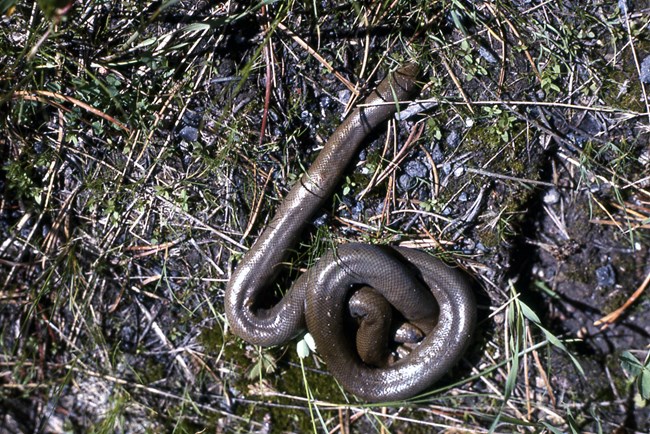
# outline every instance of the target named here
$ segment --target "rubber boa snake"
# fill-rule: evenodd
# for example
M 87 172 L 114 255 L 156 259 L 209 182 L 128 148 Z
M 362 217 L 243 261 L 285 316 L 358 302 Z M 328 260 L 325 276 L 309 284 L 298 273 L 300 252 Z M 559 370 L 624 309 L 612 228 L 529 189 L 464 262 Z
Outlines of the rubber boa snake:
M 297 279 L 281 300 L 269 307 L 260 304 L 259 299 L 269 288 L 289 250 L 296 245 L 313 215 L 331 195 L 365 137 L 380 124 L 396 113 L 400 101 L 410 98 L 419 90 L 415 81 L 420 69 L 414 64 L 407 64 L 385 78 L 373 92 L 345 119 L 328 140 L 310 168 L 292 188 L 281 203 L 274 217 L 236 268 L 226 289 L 225 308 L 227 319 L 233 333 L 252 344 L 270 346 L 283 344 L 307 329 L 315 340 L 318 352 L 334 376 L 346 390 L 366 401 L 381 402 L 406 399 L 424 391 L 443 376 L 460 359 L 470 340 L 475 324 L 476 310 L 474 297 L 470 286 L 462 273 L 424 252 L 408 248 L 374 246 L 356 243 L 342 244 L 326 254 Z M 367 313 L 364 307 L 351 309 L 346 305 L 352 291 L 360 287 L 372 289 L 383 296 L 406 321 L 414 324 L 426 335 L 406 357 L 380 367 L 364 362 L 356 350 L 358 345 L 375 346 L 375 341 L 386 340 L 362 333 L 363 323 L 359 328 L 356 345 L 350 337 L 354 332 L 350 328 L 350 315 L 363 318 Z M 371 323 L 389 323 L 390 319 L 373 317 Z

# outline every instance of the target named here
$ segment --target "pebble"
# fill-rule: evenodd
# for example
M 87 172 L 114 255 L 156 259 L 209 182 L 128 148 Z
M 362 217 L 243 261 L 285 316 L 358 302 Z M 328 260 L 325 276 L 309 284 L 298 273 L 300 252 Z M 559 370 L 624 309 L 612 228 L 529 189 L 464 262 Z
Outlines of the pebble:
M 479 45 L 479 55 L 484 58 L 487 62 L 493 64 L 498 62 L 498 61 L 491 51 L 485 47 L 481 45 L 480 47 Z
M 442 151 L 440 143 L 435 143 L 432 148 L 431 152 L 431 156 L 433 160 L 435 163 L 439 163 L 443 161 L 444 157 L 444 155 Z
M 324 225 L 328 222 L 328 217 L 327 213 L 324 213 L 314 219 L 313 223 L 315 227 L 320 227 Z
M 415 179 L 407 174 L 402 174 L 398 179 L 398 186 L 401 190 L 406 191 L 410 190 L 415 187 L 416 184 Z
M 359 219 L 361 214 L 364 210 L 365 209 L 365 205 L 363 201 L 357 201 L 354 205 L 351 210 L 353 219 L 357 220 Z
M 306 124 L 310 125 L 312 122 L 313 117 L 311 112 L 307 110 L 303 110 L 300 115 L 301 120 Z
M 645 57 L 640 66 L 640 78 L 643 83 L 650 84 L 650 55 Z
M 182 119 L 182 123 L 186 125 L 192 126 L 196 126 L 195 127 L 199 125 L 202 117 L 202 114 L 196 111 L 192 110 L 187 110 L 183 115 Z
M 548 205 L 552 205 L 558 203 L 559 199 L 560 199 L 560 195 L 557 189 L 553 188 L 551 188 L 544 194 L 543 198 L 543 202 Z
M 616 280 L 615 272 L 611 264 L 607 264 L 596 269 L 596 276 L 599 287 L 614 287 Z
M 427 168 L 424 164 L 419 161 L 415 160 L 410 160 L 412 161 L 407 162 L 405 166 L 405 171 L 408 176 L 414 177 L 425 178 L 428 172 Z
M 447 137 L 446 140 L 447 145 L 451 148 L 456 148 L 460 142 L 461 138 L 461 137 L 457 130 L 452 130 Z
M 181 139 L 187 142 L 194 142 L 198 140 L 198 129 L 194 127 L 190 126 L 185 126 L 180 130 L 179 135 Z
M 325 94 L 323 94 L 319 99 L 319 104 L 321 108 L 321 109 L 326 110 L 332 107 L 332 103 L 333 103 L 332 99 L 329 95 Z

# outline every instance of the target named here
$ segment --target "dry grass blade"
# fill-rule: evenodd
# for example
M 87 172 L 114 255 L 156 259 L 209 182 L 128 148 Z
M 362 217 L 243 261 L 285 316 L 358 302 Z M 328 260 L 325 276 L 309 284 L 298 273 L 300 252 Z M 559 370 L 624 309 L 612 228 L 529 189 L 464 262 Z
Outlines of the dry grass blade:
M 53 105 L 63 110 L 69 110 L 64 107 L 54 102 L 49 98 L 57 99 L 63 101 L 69 102 L 93 114 L 106 120 L 127 133 L 131 133 L 129 129 L 126 125 L 109 115 L 76 98 L 48 91 L 39 90 L 35 91 L 30 91 L 16 90 L 14 93 L 14 99 L 23 99 L 29 101 L 37 101 Z

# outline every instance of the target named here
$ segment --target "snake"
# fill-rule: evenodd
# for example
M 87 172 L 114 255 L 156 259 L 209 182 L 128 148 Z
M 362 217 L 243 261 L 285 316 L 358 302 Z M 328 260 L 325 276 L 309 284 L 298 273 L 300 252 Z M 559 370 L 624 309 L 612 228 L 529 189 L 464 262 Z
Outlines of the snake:
M 284 344 L 307 331 L 312 335 L 318 353 L 338 382 L 349 392 L 366 402 L 384 402 L 408 399 L 426 391 L 458 363 L 471 341 L 476 321 L 476 304 L 471 284 L 465 273 L 423 251 L 404 247 L 373 245 L 354 242 L 340 244 L 324 254 L 316 263 L 301 274 L 279 300 L 268 301 L 285 259 L 300 240 L 314 215 L 334 192 L 362 143 L 370 133 L 400 110 L 401 102 L 415 95 L 419 90 L 417 79 L 420 69 L 416 63 L 407 63 L 385 77 L 373 91 L 342 122 L 328 139 L 310 167 L 286 194 L 274 216 L 235 268 L 226 287 L 224 304 L 227 322 L 233 334 L 254 345 L 275 346 Z M 415 327 L 416 337 L 399 347 L 411 349 L 396 355 L 390 343 L 401 328 L 400 322 Z

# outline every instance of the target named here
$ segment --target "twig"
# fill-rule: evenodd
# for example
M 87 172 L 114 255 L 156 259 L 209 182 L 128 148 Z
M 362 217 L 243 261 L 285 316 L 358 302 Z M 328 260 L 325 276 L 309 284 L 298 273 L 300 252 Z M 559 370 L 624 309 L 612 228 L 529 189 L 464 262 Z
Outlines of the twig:
M 112 123 L 129 134 L 130 132 L 128 127 L 113 117 L 79 100 L 73 97 L 68 96 L 48 91 L 39 90 L 37 91 L 18 91 L 14 92 L 14 98 L 18 98 L 33 101 L 38 101 L 60 107 L 48 99 L 48 97 L 57 99 L 69 102 L 81 108 Z
M 257 218 L 264 196 L 262 192 L 259 197 L 255 202 L 255 206 L 251 215 L 247 226 L 242 236 L 242 240 L 246 239 L 252 229 L 253 225 Z M 265 191 L 267 187 L 272 175 L 274 171 L 272 168 L 268 173 L 264 182 L 264 184 L 261 190 L 263 192 Z
M 594 322 L 594 326 L 601 326 L 601 330 L 605 330 L 612 324 L 617 321 L 624 311 L 636 301 L 650 283 L 650 272 L 649 272 L 641 285 L 637 289 L 628 299 L 623 305 L 614 311 L 607 315 Z
M 464 169 L 470 173 L 474 173 L 480 175 L 505 180 L 520 182 L 525 184 L 529 184 L 538 185 L 556 188 L 563 188 L 561 187 L 549 182 L 540 181 L 510 176 L 487 171 L 481 169 L 469 168 Z
M 273 53 L 270 32 L 264 47 L 264 57 L 266 64 L 266 83 L 263 116 L 261 122 L 259 143 L 260 147 L 263 144 L 267 122 L 272 90 L 273 76 L 272 66 L 273 64 Z M 262 6 L 262 12 L 265 18 L 267 18 L 266 6 Z M 269 32 L 271 28 L 267 28 L 267 32 Z M 267 23 L 266 27 L 270 27 Z

